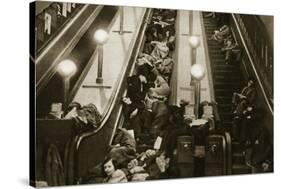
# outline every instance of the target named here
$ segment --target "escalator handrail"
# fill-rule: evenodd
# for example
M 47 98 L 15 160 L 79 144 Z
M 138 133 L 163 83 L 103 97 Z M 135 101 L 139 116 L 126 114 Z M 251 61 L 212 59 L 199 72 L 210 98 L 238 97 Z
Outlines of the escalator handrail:
M 209 52 L 207 40 L 206 35 L 203 35 L 204 34 L 206 34 L 205 29 L 205 27 L 203 19 L 203 14 L 201 11 L 200 17 L 200 21 L 202 28 L 202 35 L 203 40 L 205 55 L 205 60 L 207 69 L 209 85 L 210 87 L 210 93 L 211 101 L 215 101 L 214 86 L 213 81 L 213 77 L 211 67 Z
M 109 142 L 109 145 L 111 145 L 115 134 L 116 129 L 123 125 L 124 119 L 124 117 L 122 115 L 123 104 L 121 104 L 120 109 L 119 107 L 117 118 L 118 118 L 116 122 L 115 121 L 114 129 L 112 133 L 112 135 Z M 145 20 L 144 26 L 144 30 L 143 30 L 140 38 L 143 39 L 141 43 L 140 42 L 137 48 L 137 52 L 141 52 L 140 51 L 143 47 L 143 45 L 145 41 L 145 33 L 148 23 L 150 23 L 149 19 L 150 20 L 152 16 L 152 9 L 149 9 L 148 12 L 147 16 Z M 129 76 L 132 76 L 135 70 L 136 64 L 133 64 L 129 74 Z M 123 94 L 122 96 L 125 96 L 127 93 L 127 89 L 126 89 Z M 137 58 L 137 56 L 134 56 L 134 61 L 132 62 L 136 62 Z
M 232 173 L 232 144 L 231 137 L 229 132 L 225 132 L 226 148 L 227 166 L 227 175 L 231 175 Z
M 100 5 L 95 9 L 95 10 L 87 19 L 83 24 L 77 31 L 71 39 L 59 52 L 55 57 L 54 55 L 54 59 L 53 61 L 47 70 L 40 76 L 41 75 L 35 77 L 40 77 L 36 83 L 36 96 L 38 96 L 44 85 L 56 72 L 56 70 L 55 70 L 59 60 L 73 49 L 80 39 L 82 35 L 89 26 L 89 25 L 93 19 L 94 20 L 100 12 L 104 6 Z M 53 39 L 39 56 L 35 58 L 35 64 L 39 66 L 41 61 L 46 61 L 49 57 L 49 52 L 52 50 L 65 34 L 67 34 L 68 30 L 79 18 L 84 12 L 86 12 L 90 5 L 85 5 L 80 11 L 80 12 L 76 14 L 74 18 L 70 21 L 67 24 L 54 39 Z
M 48 51 L 50 49 L 54 46 L 54 45 L 68 29 L 68 28 L 72 26 L 72 25 L 79 17 L 87 8 L 90 5 L 84 5 L 84 6 L 67 24 L 57 35 L 50 43 L 47 43 L 49 44 L 45 47 L 44 51 L 41 52 L 37 58 L 36 56 L 36 63 L 40 61 L 45 55 Z
M 247 55 L 249 59 L 255 75 L 257 79 L 259 85 L 262 91 L 262 96 L 263 96 L 270 111 L 273 116 L 273 109 L 270 103 L 270 100 L 269 100 L 267 95 L 266 94 L 265 90 L 261 82 L 261 80 L 258 74 L 256 69 L 252 58 L 247 45 L 243 36 L 239 25 L 237 20 L 234 13 L 233 15 L 232 13 L 232 17 L 236 26 L 238 33 L 240 37 L 245 50 Z
M 86 138 L 96 134 L 105 126 L 108 119 L 109 118 L 115 104 L 116 104 L 117 100 L 118 93 L 116 92 L 120 90 L 122 82 L 118 82 L 118 86 L 116 88 L 114 97 L 111 103 L 110 102 L 110 106 L 106 112 L 106 113 L 101 122 L 101 124 L 99 128 L 89 132 L 83 133 L 82 134 L 77 136 L 75 140 L 76 140 L 76 144 L 75 148 L 77 152 L 79 148 L 82 140 Z M 141 37 L 142 39 L 145 33 L 145 29 L 147 24 L 146 20 L 149 15 L 148 13 L 151 12 L 151 9 L 147 9 L 145 14 L 143 16 L 144 18 L 146 14 L 145 23 L 145 28 L 144 26 L 141 35 Z M 120 78 L 120 80 L 124 79 L 126 72 L 128 66 L 129 60 L 128 60 L 124 70 Z M 131 55 L 132 51 L 133 53 L 133 48 L 131 48 L 130 53 L 127 53 Z M 138 37 L 137 38 L 136 36 L 134 44 L 136 42 Z M 128 56 L 128 59 L 132 58 L 130 57 L 132 56 Z M 141 23 L 139 27 L 141 27 L 142 24 Z M 138 45 L 138 48 L 140 48 L 140 45 Z M 120 110 L 122 107 L 123 106 L 120 106 Z M 136 60 L 136 57 L 135 58 Z M 134 69 L 134 66 L 133 67 Z M 132 73 L 132 70 L 131 71 Z

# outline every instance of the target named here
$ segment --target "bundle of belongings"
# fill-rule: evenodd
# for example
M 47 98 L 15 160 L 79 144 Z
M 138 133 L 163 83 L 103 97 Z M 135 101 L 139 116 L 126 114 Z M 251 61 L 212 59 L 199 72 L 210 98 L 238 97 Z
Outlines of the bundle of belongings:
M 82 106 L 77 102 L 72 102 L 68 107 L 68 109 L 65 117 L 63 118 L 66 119 L 75 119 L 75 120 L 79 126 L 84 127 L 91 128 L 95 128 L 95 129 L 99 127 L 101 123 L 102 117 L 102 116 L 95 105 L 91 103 L 90 103 L 86 105 Z

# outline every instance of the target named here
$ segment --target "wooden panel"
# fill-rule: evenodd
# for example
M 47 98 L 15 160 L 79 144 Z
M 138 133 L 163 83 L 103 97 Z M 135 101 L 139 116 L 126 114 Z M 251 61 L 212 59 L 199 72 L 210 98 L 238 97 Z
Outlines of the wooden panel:
M 66 146 L 67 142 L 74 136 L 75 132 L 75 125 L 73 120 L 36 120 L 36 180 L 45 180 L 45 170 L 44 170 L 47 151 L 50 144 L 54 144 L 58 149 L 62 160 L 64 159 L 64 153 Z

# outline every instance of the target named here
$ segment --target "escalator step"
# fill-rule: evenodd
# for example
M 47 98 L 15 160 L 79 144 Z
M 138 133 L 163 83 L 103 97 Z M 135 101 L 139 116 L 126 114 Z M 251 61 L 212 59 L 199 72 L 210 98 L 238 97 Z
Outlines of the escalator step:
M 218 106 L 219 110 L 222 112 L 231 112 L 232 108 L 232 106 L 228 104 L 224 105 L 223 106 L 222 104 Z
M 245 157 L 242 152 L 233 152 L 232 155 L 232 163 L 235 164 L 243 164 L 241 165 L 245 164 Z
M 222 112 L 224 113 L 220 113 L 220 117 L 223 121 L 224 120 L 232 121 L 233 115 L 234 114 L 230 113 Z
M 245 147 L 243 145 L 236 141 L 233 141 L 232 144 L 232 150 L 234 153 L 238 153 L 243 154 L 244 149 Z
M 250 174 L 251 172 L 251 168 L 245 165 L 238 164 L 234 164 L 232 168 L 232 174 Z

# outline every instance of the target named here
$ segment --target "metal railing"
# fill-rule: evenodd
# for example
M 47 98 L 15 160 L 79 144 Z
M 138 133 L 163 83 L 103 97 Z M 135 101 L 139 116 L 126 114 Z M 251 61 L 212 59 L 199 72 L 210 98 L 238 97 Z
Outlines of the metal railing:
M 244 46 L 245 50 L 250 62 L 254 72 L 255 76 L 260 87 L 262 92 L 262 94 L 271 113 L 272 115 L 273 113 L 273 83 L 268 83 L 267 81 L 268 77 L 267 76 L 263 74 L 266 65 L 265 65 L 261 58 L 263 53 L 259 54 L 257 53 L 259 52 L 258 47 L 254 47 L 254 43 L 253 39 L 254 39 L 253 33 L 249 33 L 249 31 L 253 31 L 256 32 L 252 29 L 249 29 L 248 20 L 247 21 L 240 16 L 242 15 L 232 14 L 232 17 L 237 28 L 239 34 L 241 38 L 242 44 Z M 273 57 L 273 54 L 268 54 L 270 53 L 268 52 L 273 52 L 272 50 L 272 46 L 273 45 L 269 46 L 270 43 L 269 38 L 266 44 L 268 45 L 267 49 L 268 49 L 266 53 L 268 53 L 265 57 Z M 257 44 L 264 45 L 265 43 L 260 42 L 256 42 Z M 272 69 L 271 73 L 273 73 L 273 67 L 272 65 L 270 69 Z M 272 64 L 273 66 L 273 62 L 269 63 L 271 64 L 267 63 L 268 65 Z M 259 41 L 265 40 L 265 37 L 264 40 L 260 39 Z M 264 35 L 261 35 L 261 38 L 264 38 L 262 36 Z M 259 26 L 254 26 L 257 27 L 261 27 Z M 271 49 L 271 51 L 268 50 Z M 269 88 L 270 86 L 271 90 Z M 251 24 L 254 25 L 256 24 Z M 262 48 L 264 47 L 259 47 Z
M 267 91 L 270 92 L 270 99 L 273 95 L 272 83 L 273 85 L 273 45 L 271 40 L 266 30 L 265 26 L 259 17 L 260 16 L 236 14 L 232 14 L 233 18 L 237 21 L 237 25 L 239 26 L 242 35 L 249 50 L 251 56 L 255 65 L 259 71 L 262 77 L 266 79 L 264 81 L 268 87 Z

